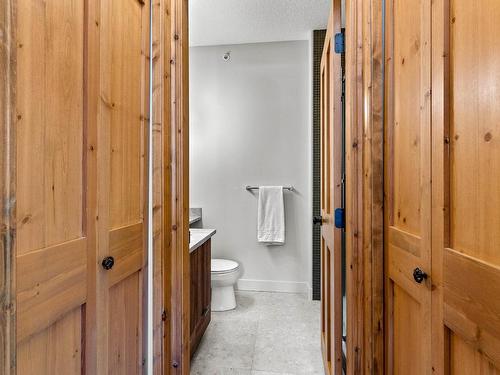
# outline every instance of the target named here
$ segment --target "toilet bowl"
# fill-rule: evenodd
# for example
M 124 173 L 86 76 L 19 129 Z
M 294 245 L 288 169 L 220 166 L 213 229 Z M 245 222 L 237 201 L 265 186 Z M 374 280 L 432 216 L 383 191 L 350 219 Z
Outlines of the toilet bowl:
M 234 290 L 234 286 L 240 275 L 240 268 L 238 263 L 232 260 L 220 259 L 211 259 L 211 275 L 212 295 L 211 310 L 217 312 L 231 310 L 236 308 L 236 303 Z

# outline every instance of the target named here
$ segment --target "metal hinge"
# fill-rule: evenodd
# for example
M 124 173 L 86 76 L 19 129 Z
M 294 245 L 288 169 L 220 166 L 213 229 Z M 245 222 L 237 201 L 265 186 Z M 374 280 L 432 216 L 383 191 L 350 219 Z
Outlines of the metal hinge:
M 335 53 L 339 54 L 343 54 L 345 51 L 345 37 L 343 32 L 339 32 L 341 33 L 336 33 L 334 38 L 335 42 L 335 48 L 334 46 Z
M 335 211 L 335 227 L 339 229 L 341 229 L 345 228 L 345 210 L 342 208 L 336 208 Z

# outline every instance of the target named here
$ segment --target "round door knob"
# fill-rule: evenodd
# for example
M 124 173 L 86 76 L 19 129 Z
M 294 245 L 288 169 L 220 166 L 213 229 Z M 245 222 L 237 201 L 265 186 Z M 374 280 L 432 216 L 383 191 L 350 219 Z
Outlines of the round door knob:
M 421 283 L 426 279 L 427 279 L 428 275 L 423 271 L 419 268 L 418 267 L 414 269 L 413 273 L 413 277 L 416 282 L 420 284 Z
M 316 225 L 322 225 L 323 221 L 322 216 L 313 216 L 313 224 Z
M 105 270 L 110 270 L 114 266 L 114 262 L 115 262 L 113 257 L 111 256 L 107 256 L 109 257 L 104 258 L 102 262 L 102 265 Z

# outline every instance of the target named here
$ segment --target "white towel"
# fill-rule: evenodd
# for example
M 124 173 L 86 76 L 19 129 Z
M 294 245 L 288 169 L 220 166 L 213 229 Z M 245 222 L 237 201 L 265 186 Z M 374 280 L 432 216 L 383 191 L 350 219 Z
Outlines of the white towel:
M 283 245 L 285 242 L 285 218 L 283 192 L 283 186 L 264 186 L 259 188 L 258 215 L 258 242 L 261 242 L 276 245 Z

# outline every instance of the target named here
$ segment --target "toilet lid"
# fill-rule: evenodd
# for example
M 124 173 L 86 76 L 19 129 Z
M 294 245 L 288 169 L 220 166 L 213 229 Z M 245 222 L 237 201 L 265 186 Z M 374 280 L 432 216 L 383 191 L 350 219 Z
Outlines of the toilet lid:
M 239 264 L 236 262 L 231 260 L 221 259 L 212 259 L 211 262 L 211 271 L 214 272 L 228 272 L 233 270 L 239 267 Z

